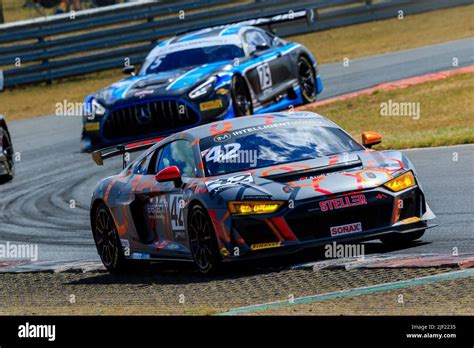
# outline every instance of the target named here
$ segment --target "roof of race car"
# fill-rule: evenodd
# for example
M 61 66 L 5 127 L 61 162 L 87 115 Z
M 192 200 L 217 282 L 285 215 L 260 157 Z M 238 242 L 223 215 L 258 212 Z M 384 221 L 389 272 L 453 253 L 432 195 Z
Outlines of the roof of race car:
M 181 42 L 190 41 L 205 38 L 230 37 L 237 36 L 241 31 L 247 28 L 251 28 L 251 26 L 245 25 L 229 25 L 225 26 L 210 28 L 206 28 L 175 36 L 161 43 L 167 45 L 176 43 Z
M 245 25 L 231 25 L 217 28 L 207 28 L 180 35 L 168 39 L 156 45 L 150 53 L 149 56 L 156 56 L 160 54 L 169 53 L 192 48 L 201 47 L 231 44 L 236 45 L 242 45 L 239 35 L 240 31 L 250 27 Z
M 279 122 L 285 122 L 311 118 L 311 120 L 316 120 L 320 122 L 322 126 L 339 127 L 334 123 L 323 116 L 313 112 L 299 111 L 301 112 L 285 113 L 286 112 L 263 114 L 236 118 L 214 122 L 196 127 L 174 134 L 174 138 L 180 138 L 186 135 L 190 136 L 195 139 L 202 139 L 214 135 L 222 134 L 226 132 L 241 129 L 248 127 L 253 127 L 263 125 L 273 125 Z

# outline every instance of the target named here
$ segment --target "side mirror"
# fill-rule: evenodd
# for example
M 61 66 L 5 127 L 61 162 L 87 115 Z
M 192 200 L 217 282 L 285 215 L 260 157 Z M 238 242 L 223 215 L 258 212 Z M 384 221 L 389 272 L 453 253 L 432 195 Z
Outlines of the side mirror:
M 125 66 L 122 70 L 123 73 L 127 75 L 130 75 L 135 76 L 135 67 L 132 65 L 127 65 L 129 66 Z
M 375 145 L 381 143 L 382 139 L 382 136 L 379 134 L 375 132 L 369 131 L 365 131 L 367 132 L 363 132 L 361 136 L 362 138 L 362 143 L 365 147 L 370 148 Z
M 268 44 L 264 43 L 262 44 L 257 44 L 255 47 L 255 51 L 253 52 L 254 54 L 259 52 L 262 51 L 269 49 L 271 47 Z
M 181 181 L 181 174 L 179 168 L 176 166 L 172 166 L 165 168 L 158 172 L 155 176 L 155 178 L 157 182 L 165 182 L 174 181 L 174 182 L 179 184 Z

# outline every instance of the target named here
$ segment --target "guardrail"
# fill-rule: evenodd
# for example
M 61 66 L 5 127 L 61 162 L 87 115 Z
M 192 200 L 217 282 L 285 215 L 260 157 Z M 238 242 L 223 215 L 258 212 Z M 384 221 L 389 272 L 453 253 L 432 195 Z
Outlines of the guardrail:
M 474 3 L 474 0 L 316 0 L 298 0 L 293 3 L 283 0 L 262 0 L 245 3 L 228 0 L 216 0 L 196 1 L 182 0 L 166 3 L 155 0 L 147 0 L 137 3 L 129 3 L 49 17 L 11 23 L 0 25 L 0 67 L 5 67 L 0 72 L 0 89 L 26 84 L 51 81 L 55 79 L 86 74 L 109 69 L 122 67 L 126 64 L 140 64 L 146 55 L 159 40 L 174 35 L 179 32 L 240 22 L 260 18 L 268 18 L 283 14 L 290 15 L 299 11 L 306 11 L 312 17 L 298 17 L 293 20 L 273 23 L 259 23 L 282 37 L 388 18 L 395 18 L 400 10 L 406 15 L 438 9 Z

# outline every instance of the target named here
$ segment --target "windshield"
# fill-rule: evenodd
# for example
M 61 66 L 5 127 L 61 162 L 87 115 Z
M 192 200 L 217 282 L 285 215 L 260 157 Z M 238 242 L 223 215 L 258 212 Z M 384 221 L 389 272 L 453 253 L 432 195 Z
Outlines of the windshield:
M 359 150 L 363 150 L 362 146 L 357 143 L 340 128 L 307 124 L 295 127 L 289 127 L 285 126 L 261 130 L 254 127 L 234 131 L 205 138 L 200 141 L 200 145 L 206 176 L 212 176 L 287 163 L 313 159 L 319 157 Z
M 147 59 L 140 71 L 140 74 L 150 74 L 173 70 L 193 66 L 197 66 L 222 61 L 232 60 L 236 58 L 243 57 L 244 53 L 243 49 L 235 45 L 220 45 L 218 46 L 202 47 L 179 51 L 160 55 Z

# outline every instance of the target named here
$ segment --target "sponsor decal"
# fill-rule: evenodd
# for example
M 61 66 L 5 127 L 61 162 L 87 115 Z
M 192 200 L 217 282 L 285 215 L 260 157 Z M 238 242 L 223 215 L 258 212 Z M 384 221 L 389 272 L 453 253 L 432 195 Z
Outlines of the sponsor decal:
M 400 221 L 400 223 L 405 224 L 415 223 L 420 221 L 422 220 L 418 217 L 411 217 Z
M 252 244 L 251 246 L 251 250 L 259 250 L 264 249 L 273 248 L 281 246 L 281 241 L 277 242 L 272 242 L 266 243 Z
M 337 172 L 333 172 L 331 173 L 326 173 L 315 175 L 305 176 L 298 179 L 298 180 L 302 181 L 309 180 L 321 179 L 335 175 L 339 175 L 341 173 Z
M 150 254 L 146 253 L 132 253 L 132 259 L 150 259 Z
M 376 175 L 372 172 L 367 172 L 366 174 L 368 178 L 375 179 L 376 177 Z
M 221 178 L 210 180 L 209 180 L 205 183 L 209 192 L 220 189 L 220 188 L 225 188 L 233 186 L 236 186 L 240 184 L 245 184 L 245 183 L 249 184 L 254 182 L 253 178 L 251 174 L 239 174 L 241 175 L 230 176 L 232 177 Z
M 168 209 L 168 203 L 165 199 L 160 196 L 161 197 L 154 197 L 149 200 L 146 205 L 146 210 L 149 217 L 153 219 L 159 219 L 163 218 L 164 219 L 166 212 L 167 207 Z
M 230 253 L 223 245 L 220 250 L 221 255 L 225 257 L 230 255 Z
M 209 47 L 213 46 L 226 45 L 232 44 L 240 46 L 239 37 L 236 35 L 231 35 L 224 37 L 211 37 L 193 40 L 179 42 L 171 44 L 167 46 L 158 46 L 153 49 L 148 55 L 147 60 L 154 57 L 165 54 L 169 54 L 175 52 L 196 48 Z
M 358 194 L 356 195 L 348 196 L 331 199 L 319 202 L 320 209 L 324 212 L 356 206 L 362 205 L 366 205 L 367 203 L 366 199 L 364 194 Z
M 228 140 L 231 139 L 231 134 L 229 133 L 223 133 L 225 134 L 220 134 L 215 136 L 214 139 L 215 142 L 223 142 Z
M 245 200 L 271 200 L 272 197 L 269 195 L 244 195 L 243 198 Z
M 94 122 L 90 123 L 86 123 L 85 126 L 85 130 L 88 131 L 99 131 L 100 129 L 100 122 Z
M 217 99 L 215 100 L 208 101 L 206 102 L 199 103 L 200 111 L 205 111 L 215 109 L 222 108 L 223 104 L 221 99 Z
M 325 124 L 322 120 L 313 119 L 309 119 L 301 120 L 288 121 L 278 122 L 274 122 L 274 123 L 255 126 L 240 129 L 230 132 L 234 136 L 239 136 L 253 133 L 268 129 L 284 127 L 301 126 L 316 126 Z
M 356 222 L 358 223 L 346 224 L 348 225 L 335 226 L 330 228 L 331 236 L 336 236 L 353 233 L 360 232 L 362 231 L 362 226 L 360 222 Z
M 150 95 L 154 93 L 154 90 L 146 89 L 145 90 L 141 90 L 135 93 L 135 96 L 141 98 L 145 97 L 146 95 Z
M 227 89 L 223 88 L 218 88 L 220 89 L 217 89 L 216 93 L 220 95 L 226 95 L 230 93 L 231 92 Z
M 375 198 L 378 199 L 384 199 L 388 197 L 384 194 L 380 193 L 376 195 Z

